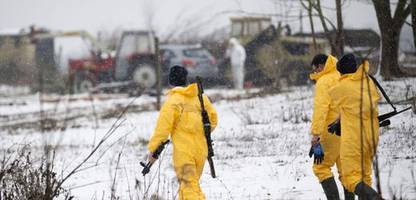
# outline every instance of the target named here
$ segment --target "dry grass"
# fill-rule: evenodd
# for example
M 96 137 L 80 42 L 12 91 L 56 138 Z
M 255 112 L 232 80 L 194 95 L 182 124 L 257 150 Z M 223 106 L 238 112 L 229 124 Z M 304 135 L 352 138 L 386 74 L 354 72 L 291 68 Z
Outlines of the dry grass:
M 4 154 L 1 164 L 0 175 L 0 199 L 9 200 L 20 200 L 35 199 L 50 200 L 58 198 L 61 199 L 69 200 L 73 198 L 68 190 L 64 189 L 60 183 L 60 179 L 54 171 L 53 159 L 51 163 L 44 157 L 40 158 L 40 163 L 31 153 L 27 147 L 23 148 L 18 150 L 16 154 L 8 155 Z

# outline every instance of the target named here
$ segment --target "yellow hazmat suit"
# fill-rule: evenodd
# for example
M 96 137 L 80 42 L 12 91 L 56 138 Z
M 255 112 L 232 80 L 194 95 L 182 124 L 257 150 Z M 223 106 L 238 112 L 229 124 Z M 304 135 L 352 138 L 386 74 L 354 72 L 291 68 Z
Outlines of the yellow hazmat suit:
M 366 60 L 358 69 L 355 73 L 342 75 L 339 84 L 330 89 L 329 93 L 335 104 L 339 109 L 341 121 L 341 140 L 340 155 L 342 168 L 343 184 L 349 192 L 354 192 L 356 185 L 363 180 L 367 185 L 371 186 L 372 160 L 378 143 L 379 129 L 379 123 L 377 118 L 378 112 L 377 104 L 380 97 L 376 88 L 373 82 L 364 72 L 364 70 L 368 71 L 369 65 Z
M 336 69 L 337 59 L 329 54 L 322 72 L 310 74 L 310 79 L 316 81 L 315 87 L 314 106 L 312 119 L 311 132 L 313 135 L 320 136 L 320 142 L 323 148 L 325 156 L 323 162 L 320 164 L 313 164 L 313 169 L 314 173 L 318 178 L 320 182 L 325 180 L 334 176 L 331 171 L 331 167 L 336 163 L 339 174 L 341 175 L 341 168 L 339 154 L 340 137 L 327 132 L 327 126 L 338 118 L 339 115 L 337 110 L 330 98 L 329 93 L 329 89 L 338 83 L 340 76 L 339 72 Z
M 192 84 L 186 87 L 176 87 L 169 91 L 167 99 L 161 109 L 159 118 L 154 132 L 149 142 L 148 147 L 149 152 L 154 152 L 158 146 L 170 136 L 173 144 L 173 159 L 175 171 L 180 184 L 179 195 L 179 200 L 197 200 L 206 199 L 199 185 L 199 180 L 201 176 L 207 156 L 207 145 L 203 129 L 201 114 L 201 107 L 197 96 L 198 92 L 197 84 Z M 213 131 L 217 124 L 217 114 L 209 99 L 204 95 L 204 103 L 212 125 Z

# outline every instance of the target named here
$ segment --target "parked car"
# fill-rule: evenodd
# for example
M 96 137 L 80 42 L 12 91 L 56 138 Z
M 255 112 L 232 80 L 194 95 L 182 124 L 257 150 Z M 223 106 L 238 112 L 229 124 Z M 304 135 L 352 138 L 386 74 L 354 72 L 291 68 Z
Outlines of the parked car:
M 188 76 L 192 81 L 197 75 L 208 81 L 213 82 L 217 79 L 218 75 L 218 70 L 217 61 L 211 54 L 208 50 L 204 48 L 199 45 L 175 45 L 171 44 L 169 45 L 161 45 L 160 49 L 162 57 L 162 71 L 165 78 L 168 74 L 169 68 L 175 65 L 180 65 L 185 67 L 188 71 Z M 166 78 L 162 79 L 166 81 Z

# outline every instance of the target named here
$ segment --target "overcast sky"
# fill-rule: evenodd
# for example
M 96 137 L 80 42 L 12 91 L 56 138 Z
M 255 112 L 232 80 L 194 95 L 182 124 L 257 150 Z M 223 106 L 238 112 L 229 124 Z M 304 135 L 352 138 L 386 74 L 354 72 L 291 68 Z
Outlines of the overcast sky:
M 0 0 L 0 30 L 11 29 L 18 29 L 32 25 L 43 26 L 53 30 L 86 30 L 94 34 L 101 30 L 111 31 L 115 29 L 145 29 L 150 21 L 155 30 L 162 35 L 168 32 L 175 31 L 179 24 L 185 24 L 199 21 L 203 23 L 201 31 L 206 32 L 229 25 L 229 17 L 237 15 L 223 11 L 228 11 L 241 9 L 245 11 L 259 13 L 277 13 L 290 16 L 299 15 L 300 10 L 298 6 L 291 7 L 287 5 L 283 5 L 280 0 Z M 344 11 L 343 15 L 345 27 L 350 28 L 371 28 L 378 31 L 378 27 L 373 6 L 368 3 L 360 3 L 356 1 L 350 1 L 344 5 Z M 294 31 L 299 30 L 300 22 L 297 18 L 276 17 L 274 21 L 281 21 L 289 23 Z M 329 17 L 335 19 L 334 0 L 322 0 L 326 8 L 324 11 Z M 307 18 L 303 18 L 303 31 L 309 31 L 309 26 Z M 316 20 L 317 28 L 320 29 L 320 24 Z

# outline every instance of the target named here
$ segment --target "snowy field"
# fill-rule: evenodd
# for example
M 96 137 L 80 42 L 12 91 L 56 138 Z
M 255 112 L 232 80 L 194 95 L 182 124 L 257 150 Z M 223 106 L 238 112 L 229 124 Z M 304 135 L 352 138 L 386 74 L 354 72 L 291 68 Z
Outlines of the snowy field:
M 145 95 L 135 98 L 116 95 L 92 98 L 86 95 L 76 98 L 68 96 L 64 97 L 48 96 L 46 101 L 42 106 L 47 117 L 55 120 L 51 129 L 43 133 L 40 132 L 36 123 L 39 119 L 40 104 L 38 95 L 18 94 L 0 96 L 0 140 L 1 154 L 10 153 L 27 144 L 32 154 L 41 157 L 44 144 L 57 145 L 55 163 L 57 173 L 64 176 L 85 158 L 114 124 L 119 125 L 115 131 L 93 156 L 65 185 L 77 199 L 110 199 L 111 192 L 121 199 L 147 199 L 156 192 L 163 199 L 174 199 L 177 195 L 177 184 L 171 162 L 172 148 L 168 147 L 150 173 L 144 179 L 139 162 L 145 155 L 147 142 L 155 126 L 158 113 L 155 109 L 155 98 Z M 219 114 L 219 125 L 213 133 L 215 155 L 214 160 L 218 178 L 212 180 L 207 164 L 201 180 L 201 185 L 208 199 L 251 199 L 255 200 L 276 199 L 325 199 L 324 194 L 311 168 L 312 160 L 307 156 L 309 148 L 309 130 L 312 111 L 312 86 L 290 88 L 282 93 L 270 95 L 259 94 L 255 95 L 258 90 L 252 90 L 248 92 L 213 89 L 206 91 L 212 98 Z M 383 196 L 389 200 L 394 195 L 408 199 L 416 199 L 416 118 L 414 112 L 409 111 L 392 119 L 392 126 L 382 129 L 378 151 Z M 410 106 L 402 101 L 416 95 L 416 78 L 382 83 L 393 101 L 401 102 L 398 108 Z M 392 110 L 388 104 L 380 104 L 380 114 Z M 128 112 L 118 120 L 117 116 L 127 105 L 131 106 Z

